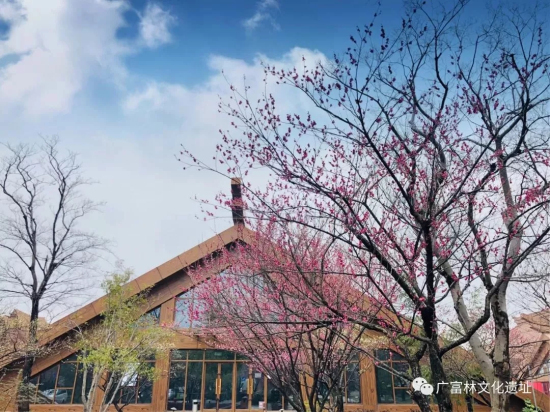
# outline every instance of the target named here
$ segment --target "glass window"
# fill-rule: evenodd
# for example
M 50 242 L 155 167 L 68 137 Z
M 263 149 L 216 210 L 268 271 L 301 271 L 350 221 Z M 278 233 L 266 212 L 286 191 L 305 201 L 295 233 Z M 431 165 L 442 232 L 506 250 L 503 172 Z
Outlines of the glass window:
M 140 375 L 134 371 L 130 371 L 119 378 L 122 381 L 115 400 L 122 405 L 131 404 L 136 404 L 151 403 L 152 389 L 152 382 L 145 377 Z M 147 361 L 148 367 L 153 368 L 154 366 L 154 361 Z
M 82 389 L 84 378 L 83 367 L 79 363 L 78 368 L 78 372 L 76 380 L 73 399 L 73 403 L 76 404 L 82 403 Z M 92 370 L 89 370 L 87 374 L 86 381 L 86 393 L 89 392 L 91 385 L 93 377 L 92 376 Z
M 185 391 L 185 386 L 186 370 L 187 362 L 172 362 L 170 367 L 169 384 L 167 399 L 168 400 L 167 409 L 170 410 L 183 410 L 184 399 Z
M 269 378 L 267 381 L 267 410 L 272 411 L 277 411 L 282 409 L 282 396 L 279 390 L 275 387 Z
M 145 314 L 145 316 L 149 316 L 157 322 L 155 323 L 160 323 L 160 319 L 161 307 L 159 306 L 154 309 L 151 310 Z
M 376 353 L 376 359 L 381 361 L 385 361 L 390 360 L 390 351 L 386 349 L 382 350 L 377 350 Z
M 376 379 L 378 399 L 378 403 L 394 403 L 393 386 L 392 377 L 391 373 L 387 371 L 384 367 L 388 367 L 389 365 L 384 364 L 379 367 L 376 367 Z
M 38 376 L 34 376 L 36 377 L 31 378 L 29 382 L 29 392 L 30 402 L 34 404 L 38 403 L 38 400 L 36 399 L 38 380 Z
M 188 297 L 178 297 L 175 301 L 175 315 L 174 326 L 178 328 L 191 328 L 191 321 L 190 317 L 191 305 L 191 299 Z
M 138 327 L 153 323 L 154 324 L 159 324 L 160 322 L 161 307 L 159 306 L 145 313 L 141 316 L 140 315 L 139 319 L 133 324 Z
M 33 403 L 40 404 L 78 404 L 82 403 L 82 389 L 84 375 L 81 364 L 78 362 L 76 354 L 72 356 L 44 371 L 31 379 L 31 384 L 36 387 L 36 392 L 32 394 Z M 152 385 L 147 379 L 129 375 L 125 377 L 124 388 L 119 391 L 117 401 L 127 403 L 151 403 Z M 87 392 L 89 391 L 92 381 L 92 371 L 89 369 L 86 379 Z M 154 361 L 148 363 L 154 367 Z
M 288 397 L 290 398 L 284 398 L 284 410 L 295 410 L 295 409 L 291 402 L 293 400 L 293 396 Z
M 206 350 L 205 353 L 205 359 L 208 360 L 234 360 L 235 358 L 235 353 L 233 352 L 228 351 L 224 350 Z
M 137 402 L 135 403 L 142 404 L 148 404 L 152 402 L 152 391 L 153 385 L 152 381 L 145 377 L 139 377 L 138 381 L 138 385 Z
M 188 359 L 191 360 L 203 360 L 205 351 L 203 350 L 189 350 L 188 353 Z
M 174 360 L 186 360 L 187 358 L 187 350 L 181 350 L 177 349 L 179 350 L 172 350 L 171 353 L 171 359 Z
M 285 409 L 293 409 L 288 399 L 284 398 L 281 393 L 270 381 L 265 374 L 252 368 L 248 363 L 248 359 L 229 351 L 212 349 L 206 350 L 173 350 L 170 357 L 171 361 L 170 368 L 167 401 L 167 410 L 192 410 L 192 401 L 196 399 L 199 403 L 199 410 L 207 411 L 220 410 L 268 410 L 279 411 L 284 405 Z M 350 371 L 350 397 L 359 396 L 353 393 L 353 377 L 356 372 Z
M 68 388 L 72 388 L 74 387 L 76 372 L 76 363 L 61 363 L 57 380 L 57 387 Z
M 236 385 L 236 409 L 249 409 L 249 369 L 248 365 L 244 363 L 237 364 Z
M 395 403 L 400 404 L 411 404 L 412 402 L 411 397 L 408 392 L 408 389 L 402 389 L 396 388 L 394 389 L 395 397 Z
M 200 402 L 201 398 L 202 386 L 203 364 L 196 362 L 190 362 L 188 365 L 188 370 L 186 378 L 186 389 L 185 406 L 185 410 L 192 410 L 193 400 L 199 400 L 198 409 L 200 410 L 203 408 Z
M 196 296 L 195 289 L 191 289 L 175 298 L 175 305 L 174 326 L 180 328 L 198 328 L 203 324 L 196 317 L 200 315 L 202 311 L 200 310 L 198 298 Z
M 33 403 L 44 404 L 68 404 L 72 403 L 77 369 L 76 357 L 71 357 L 49 368 L 31 379 L 31 383 L 37 392 L 30 395 Z
M 217 393 L 218 371 L 218 363 L 207 363 L 205 366 L 205 379 L 204 402 L 204 409 L 216 409 Z
M 38 378 L 38 393 L 39 403 L 54 403 L 55 391 L 55 384 L 59 365 L 55 365 L 55 366 L 48 369 L 40 374 Z
M 219 409 L 232 409 L 233 399 L 233 372 L 235 364 L 232 362 L 230 363 L 223 363 L 219 364 L 220 370 L 220 374 L 219 378 L 221 382 L 219 393 Z
M 127 382 L 123 383 L 124 387 L 120 391 L 120 393 L 118 401 L 120 404 L 131 404 L 135 403 L 135 400 L 137 392 L 137 382 L 129 383 L 131 382 Z
M 376 366 L 376 382 L 378 402 L 386 404 L 388 403 L 407 404 L 413 403 L 408 392 L 409 388 L 408 381 L 389 371 L 394 371 L 406 375 L 408 374 L 409 366 L 402 356 L 391 351 L 387 350 L 377 350 L 375 356 L 380 363 Z
M 251 403 L 251 409 L 264 409 L 260 407 L 260 402 L 264 402 L 264 392 L 265 394 L 264 385 L 264 374 L 259 371 L 253 371 L 250 378 L 252 381 L 252 386 L 250 389 L 252 390 Z
M 358 360 L 348 363 L 345 372 L 345 402 L 352 404 L 361 404 L 361 396 L 360 373 L 360 364 Z
M 204 350 L 192 350 L 186 351 L 174 350 L 171 354 L 171 360 L 167 400 L 167 406 L 168 410 L 192 410 L 192 403 L 194 399 L 199 400 L 199 411 L 201 408 L 201 403 L 203 372 L 203 364 Z M 185 357 L 189 353 L 189 361 Z

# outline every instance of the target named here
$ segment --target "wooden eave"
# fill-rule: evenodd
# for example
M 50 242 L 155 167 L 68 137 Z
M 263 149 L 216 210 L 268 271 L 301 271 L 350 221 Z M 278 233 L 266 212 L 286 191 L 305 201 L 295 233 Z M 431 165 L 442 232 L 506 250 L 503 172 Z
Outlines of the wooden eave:
M 238 241 L 247 243 L 254 238 L 253 232 L 242 225 L 235 225 L 145 273 L 124 285 L 128 297 L 149 289 L 154 291 L 154 287 L 161 283 L 169 285 L 166 292 L 161 296 L 153 294 L 149 301 L 149 309 L 153 309 L 168 300 L 181 293 L 182 289 L 176 278 L 181 278 L 188 268 L 215 253 L 224 249 Z M 49 330 L 40 338 L 40 345 L 44 345 L 99 316 L 105 309 L 106 297 L 103 296 L 59 320 L 51 324 Z

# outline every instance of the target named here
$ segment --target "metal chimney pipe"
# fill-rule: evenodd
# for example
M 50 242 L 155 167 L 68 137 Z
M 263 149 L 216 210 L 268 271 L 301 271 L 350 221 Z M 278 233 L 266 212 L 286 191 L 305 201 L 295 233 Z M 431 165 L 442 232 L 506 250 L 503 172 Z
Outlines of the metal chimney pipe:
M 240 178 L 235 177 L 231 179 L 232 204 L 231 202 L 232 216 L 234 225 L 244 225 L 244 214 L 242 196 L 242 191 L 241 187 L 242 181 Z

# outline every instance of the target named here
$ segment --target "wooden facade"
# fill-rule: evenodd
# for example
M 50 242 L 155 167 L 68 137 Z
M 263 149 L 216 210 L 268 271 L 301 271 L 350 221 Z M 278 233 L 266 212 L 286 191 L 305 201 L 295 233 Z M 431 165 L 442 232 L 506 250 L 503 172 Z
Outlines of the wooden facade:
M 237 355 L 222 354 L 223 359 L 217 360 L 204 342 L 195 337 L 183 333 L 175 335 L 171 354 L 156 360 L 155 367 L 161 371 L 160 378 L 154 381 L 145 400 L 136 398 L 134 403 L 128 405 L 123 409 L 128 412 L 161 412 L 171 410 L 190 410 L 188 399 L 192 396 L 200 400 L 202 411 L 213 412 L 214 406 L 210 401 L 211 381 L 213 375 L 223 383 L 225 392 L 223 404 L 218 406 L 222 412 L 251 412 L 290 409 L 284 398 L 277 399 L 277 394 L 270 390 L 267 377 L 249 369 L 245 360 L 238 359 Z M 214 237 L 133 280 L 126 285 L 126 292 L 131 295 L 150 288 L 147 307 L 142 308 L 144 313 L 155 309 L 161 323 L 172 324 L 176 312 L 176 300 L 178 296 L 192 289 L 194 283 L 186 273 L 187 269 L 218 251 L 229 247 L 236 242 L 248 242 L 255 237 L 242 223 L 238 215 L 234 226 Z M 57 411 L 76 412 L 82 410 L 82 406 L 74 402 L 77 391 L 77 378 L 70 379 L 71 370 L 77 375 L 78 366 L 71 366 L 73 351 L 66 347 L 36 360 L 32 370 L 37 383 L 49 379 L 50 388 L 43 399 L 45 403 L 31 405 L 31 410 L 37 412 L 52 412 Z M 354 394 L 349 396 L 345 405 L 346 411 L 355 412 L 379 411 L 396 412 L 418 411 L 415 404 L 379 403 L 376 380 L 376 366 L 368 359 L 363 357 L 360 361 L 359 389 L 354 389 Z M 102 312 L 105 306 L 105 298 L 100 298 L 51 325 L 47 333 L 41 339 L 41 344 L 46 345 L 66 339 L 77 325 L 93 322 Z M 15 406 L 14 397 L 7 394 L 0 395 L 0 411 L 13 410 Z M 0 369 L 12 366 L 11 371 L 4 382 L 17 382 L 16 362 L 10 365 L 0 365 Z M 467 411 L 466 404 L 457 399 L 457 412 Z M 188 388 L 190 369 L 196 370 L 192 378 L 195 386 Z M 475 405 L 475 412 L 490 411 L 487 406 Z M 255 387 L 248 386 L 256 379 Z M 242 382 L 246 382 L 247 387 L 243 390 Z
M 225 359 L 219 361 L 218 360 L 186 361 L 193 362 L 202 368 L 201 377 L 200 394 L 198 398 L 204 406 L 201 410 L 207 412 L 212 412 L 216 409 L 211 405 L 204 405 L 207 397 L 208 378 L 205 372 L 210 366 L 226 365 L 229 372 L 223 377 L 232 381 L 229 385 L 231 389 L 230 400 L 220 410 L 224 412 L 245 412 L 260 411 L 260 403 L 252 404 L 249 398 L 245 408 L 238 400 L 238 380 L 239 366 L 246 364 L 245 360 Z M 382 411 L 395 412 L 407 412 L 419 410 L 414 404 L 379 404 L 377 400 L 376 375 L 375 366 L 368 358 L 361 359 L 360 392 L 359 403 L 345 403 L 345 410 L 352 412 Z M 169 398 L 170 372 L 171 366 L 178 362 L 167 356 L 156 361 L 155 367 L 161 371 L 161 377 L 153 383 L 152 390 L 151 402 L 146 404 L 129 404 L 123 409 L 128 412 L 147 411 L 170 411 Z M 182 334 L 174 338 L 173 350 L 189 350 L 193 353 L 207 353 L 208 346 L 196 338 Z M 70 348 L 65 350 L 43 359 L 38 360 L 33 369 L 33 374 L 37 375 L 72 355 Z M 31 411 L 42 411 L 46 412 L 61 411 L 73 412 L 81 411 L 82 407 L 76 404 L 36 404 L 31 407 Z M 161 322 L 172 323 L 175 315 L 175 297 L 171 297 L 160 305 L 160 316 Z M 263 401 L 265 410 L 279 411 L 285 403 L 283 398 L 281 402 L 269 403 L 269 397 L 267 389 L 268 381 L 264 378 L 264 397 Z M 488 407 L 475 404 L 475 411 L 490 411 Z M 459 412 L 466 411 L 466 407 L 458 399 L 457 406 Z M 190 410 L 190 404 L 185 404 L 185 410 Z

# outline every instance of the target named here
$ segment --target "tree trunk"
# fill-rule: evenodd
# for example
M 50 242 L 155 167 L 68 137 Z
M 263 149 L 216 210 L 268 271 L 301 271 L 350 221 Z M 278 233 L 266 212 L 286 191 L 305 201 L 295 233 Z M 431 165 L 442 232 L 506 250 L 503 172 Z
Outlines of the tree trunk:
M 420 391 L 413 391 L 412 393 L 412 397 L 413 401 L 417 404 L 421 412 L 432 412 L 432 409 L 428 400 Z
M 467 411 L 470 412 L 474 412 L 473 402 L 473 398 L 471 394 L 466 394 L 465 401 L 466 399 Z
M 442 360 L 439 355 L 437 346 L 436 348 L 433 344 L 429 346 L 429 354 L 431 371 L 435 397 L 439 408 L 439 412 L 453 412 L 453 407 L 449 385 L 440 385 L 439 389 L 437 384 L 440 383 L 447 382 L 446 374 L 443 367 Z
M 29 387 L 32 372 L 32 368 L 34 364 L 37 339 L 37 335 L 39 308 L 39 299 L 37 298 L 32 301 L 31 313 L 30 316 L 28 337 L 21 377 L 21 381 L 18 388 L 17 407 L 19 412 L 30 412 L 30 403 L 31 403 Z
M 337 412 L 344 412 L 344 395 L 341 390 L 337 390 L 335 410 Z
M 496 412 L 509 411 L 509 395 L 508 395 L 504 393 L 493 393 L 493 391 L 492 390 L 490 394 L 491 406 L 491 412 Z
M 418 406 L 421 412 L 432 412 L 432 409 L 428 399 L 419 391 L 412 391 L 412 399 Z M 422 377 L 421 371 L 420 364 L 417 362 L 411 362 L 410 364 L 412 375 L 415 377 Z
M 495 343 L 493 352 L 494 384 L 496 388 L 492 387 L 490 391 L 491 403 L 491 410 L 495 412 L 498 411 L 509 411 L 509 394 L 505 393 L 505 385 L 511 381 L 510 356 L 509 349 L 509 334 L 510 328 L 506 305 L 506 289 L 503 287 L 491 300 L 491 308 L 495 325 Z M 504 385 L 500 391 L 499 388 L 500 384 Z

